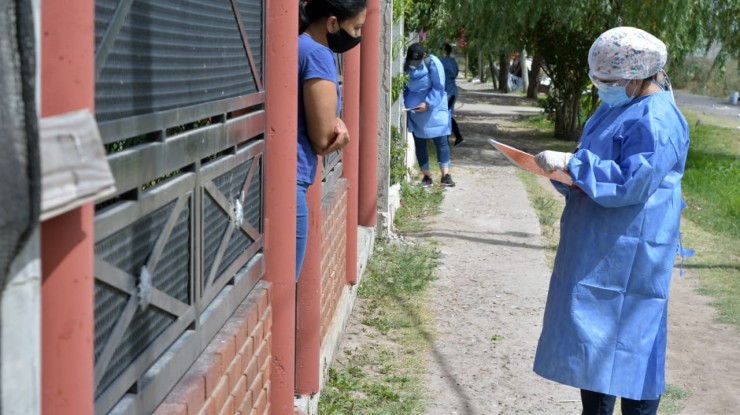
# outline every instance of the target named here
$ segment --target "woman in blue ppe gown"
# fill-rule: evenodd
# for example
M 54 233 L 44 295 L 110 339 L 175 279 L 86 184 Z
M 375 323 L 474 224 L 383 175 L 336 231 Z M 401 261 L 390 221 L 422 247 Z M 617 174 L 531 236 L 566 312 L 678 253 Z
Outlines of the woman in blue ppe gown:
M 679 223 L 682 206 L 681 185 L 689 143 L 687 123 L 673 101 L 669 86 L 657 83 L 659 75 L 667 81 L 663 67 L 668 59 L 664 42 L 637 28 L 619 27 L 603 33 L 589 50 L 589 74 L 604 103 L 587 122 L 575 154 L 547 151 L 536 155 L 536 162 L 547 171 L 562 169 L 570 172 L 575 184 L 571 187 L 555 184 L 567 200 L 561 219 L 561 236 L 550 284 L 542 331 L 535 358 L 534 371 L 543 377 L 582 389 L 583 414 L 612 414 L 616 396 L 622 397 L 622 414 L 655 414 L 665 386 L 666 323 L 669 286 L 679 240 Z
M 445 90 L 445 73 L 441 62 L 435 55 L 426 55 L 426 48 L 418 42 L 408 46 L 405 64 L 405 71 L 408 79 L 403 91 L 404 104 L 406 108 L 410 109 L 407 116 L 407 128 L 413 134 L 417 159 L 423 175 L 421 185 L 427 187 L 433 184 L 427 149 L 427 140 L 432 140 L 434 144 L 440 169 L 441 176 L 440 185 L 450 187 L 455 185 L 449 172 L 450 164 L 450 151 L 447 137 L 451 131 L 451 114 L 448 110 L 447 104 L 448 100 Z

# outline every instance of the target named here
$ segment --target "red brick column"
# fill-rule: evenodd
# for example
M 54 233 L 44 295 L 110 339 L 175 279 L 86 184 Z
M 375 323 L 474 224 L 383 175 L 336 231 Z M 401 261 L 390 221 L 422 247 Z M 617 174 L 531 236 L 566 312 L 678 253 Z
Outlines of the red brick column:
M 380 17 L 380 0 L 368 0 L 368 8 L 366 20 L 362 30 L 361 79 L 361 131 L 359 168 L 362 173 L 359 177 L 359 224 L 363 226 L 374 227 L 377 221 L 378 167 L 378 113 L 379 91 Z
M 359 180 L 360 128 L 360 61 L 362 45 L 367 41 L 365 39 L 360 45 L 344 55 L 344 84 L 343 88 L 344 94 L 343 98 L 344 106 L 344 119 L 350 134 L 350 142 L 343 150 L 343 177 L 348 180 L 347 215 L 346 228 L 347 226 L 346 276 L 347 282 L 353 285 L 357 283 L 357 238 L 358 216 Z
M 298 3 L 292 0 L 266 0 L 265 75 L 267 125 L 265 165 L 265 235 L 266 279 L 272 283 L 270 294 L 273 308 L 272 318 L 273 326 L 270 401 L 272 414 L 292 414 L 294 397 L 295 365 L 295 238 L 296 196 L 297 52 Z
M 94 390 L 93 377 L 94 356 L 93 345 L 94 299 L 93 295 L 94 277 L 93 259 L 94 253 L 94 209 L 91 203 L 42 223 L 41 228 L 42 288 L 42 355 L 41 360 L 42 410 L 43 414 L 68 415 L 93 415 Z M 41 112 L 44 117 L 85 109 L 94 110 L 94 0 L 69 0 L 43 2 L 41 14 L 42 21 L 41 54 Z

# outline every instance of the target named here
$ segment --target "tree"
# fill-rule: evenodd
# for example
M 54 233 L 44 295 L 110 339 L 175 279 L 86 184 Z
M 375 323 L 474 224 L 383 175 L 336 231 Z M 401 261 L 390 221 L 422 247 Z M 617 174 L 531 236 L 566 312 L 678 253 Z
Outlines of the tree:
M 620 25 L 640 27 L 662 39 L 668 45 L 672 64 L 679 66 L 686 55 L 711 38 L 731 46 L 738 44 L 737 4 L 739 0 L 656 0 L 648 5 L 642 0 L 522 0 L 515 2 L 492 2 L 488 0 L 414 0 L 415 22 L 431 32 L 453 33 L 462 26 L 479 50 L 520 50 L 524 47 L 538 58 L 544 70 L 552 80 L 555 105 L 555 136 L 564 139 L 576 139 L 585 119 L 580 116 L 581 99 L 589 84 L 588 76 L 587 53 L 594 39 L 607 29 Z M 721 20 L 726 27 L 718 28 Z M 737 51 L 737 47 L 727 49 Z

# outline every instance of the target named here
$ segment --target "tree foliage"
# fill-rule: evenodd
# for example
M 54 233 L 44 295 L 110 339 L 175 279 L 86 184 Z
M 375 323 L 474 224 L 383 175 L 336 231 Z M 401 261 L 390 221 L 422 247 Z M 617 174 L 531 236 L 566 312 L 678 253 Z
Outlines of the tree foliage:
M 537 58 L 553 81 L 555 102 L 556 136 L 567 139 L 576 138 L 584 120 L 580 116 L 580 98 L 589 85 L 587 55 L 591 44 L 600 33 L 617 26 L 635 26 L 652 33 L 667 44 L 670 54 L 669 69 L 680 70 L 686 56 L 714 43 L 721 44 L 720 63 L 727 57 L 740 55 L 740 36 L 738 18 L 740 14 L 740 0 L 656 0 L 652 2 L 641 0 L 525 0 L 515 1 L 467 0 L 407 0 L 413 2 L 407 10 L 406 26 L 409 31 L 423 29 L 430 34 L 428 43 L 435 48 L 441 39 L 450 40 L 463 31 L 468 38 L 468 47 L 475 53 L 482 51 L 498 55 L 501 50 L 519 50 L 525 48 Z

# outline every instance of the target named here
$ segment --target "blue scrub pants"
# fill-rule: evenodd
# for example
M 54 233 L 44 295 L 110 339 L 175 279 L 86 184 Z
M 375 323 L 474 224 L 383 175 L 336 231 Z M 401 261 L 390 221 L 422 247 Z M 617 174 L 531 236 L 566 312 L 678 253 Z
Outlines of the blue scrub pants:
M 306 193 L 310 184 L 308 183 L 298 181 L 297 186 L 296 213 L 296 269 L 295 280 L 298 281 L 305 255 L 307 242 L 308 230 L 308 208 L 307 204 Z
M 581 390 L 581 398 L 583 405 L 583 410 L 582 415 L 612 415 L 617 397 L 611 395 L 585 390 Z M 656 415 L 660 400 L 660 397 L 656 400 L 633 400 L 622 398 L 621 405 L 622 415 Z
M 449 168 L 450 164 L 450 150 L 447 136 L 432 138 L 430 139 L 434 141 L 440 168 Z M 417 138 L 414 134 L 416 156 L 421 170 L 425 171 L 429 169 L 429 157 L 427 147 L 428 138 Z

